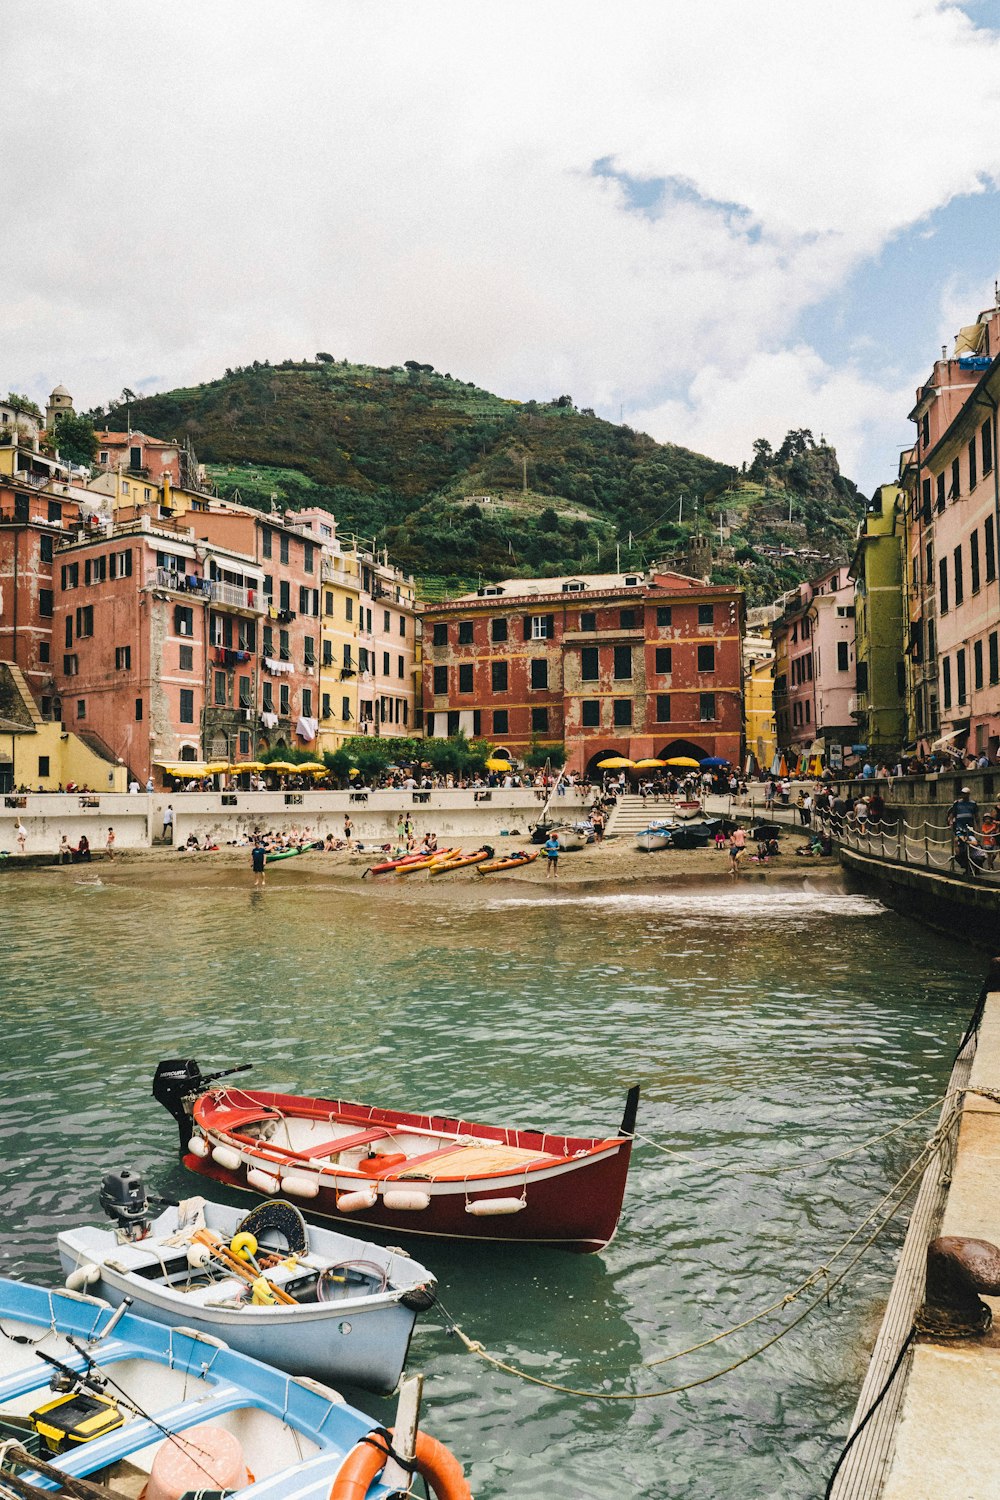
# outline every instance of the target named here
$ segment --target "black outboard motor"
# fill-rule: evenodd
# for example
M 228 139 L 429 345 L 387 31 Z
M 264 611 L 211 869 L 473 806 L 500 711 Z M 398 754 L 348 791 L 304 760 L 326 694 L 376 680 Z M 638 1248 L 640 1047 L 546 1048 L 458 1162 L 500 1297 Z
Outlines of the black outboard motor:
M 141 1240 L 148 1232 L 151 1217 L 150 1206 L 142 1176 L 128 1166 L 106 1174 L 102 1181 L 99 1198 L 100 1204 L 106 1215 L 115 1222 L 119 1239 L 123 1241 Z
M 203 1084 L 201 1072 L 197 1060 L 189 1059 L 164 1059 L 157 1066 L 152 1086 L 153 1097 L 174 1117 L 178 1127 L 180 1151 L 186 1153 L 191 1132 L 190 1118 L 185 1103 L 185 1099 L 200 1092 Z
M 188 1101 L 209 1089 L 220 1079 L 249 1070 L 254 1065 L 246 1064 L 204 1075 L 195 1059 L 163 1059 L 157 1066 L 152 1087 L 153 1096 L 174 1118 L 178 1126 L 180 1151 L 183 1156 L 187 1152 L 191 1131 L 191 1123 Z

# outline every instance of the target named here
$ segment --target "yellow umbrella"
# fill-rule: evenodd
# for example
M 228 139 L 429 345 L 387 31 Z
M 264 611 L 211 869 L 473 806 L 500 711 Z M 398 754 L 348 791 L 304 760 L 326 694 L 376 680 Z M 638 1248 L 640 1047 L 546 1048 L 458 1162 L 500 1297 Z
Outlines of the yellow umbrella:
M 700 766 L 700 762 L 689 757 L 674 757 L 667 760 L 662 764 L 675 767 L 682 767 L 698 769 Z
M 228 762 L 215 761 L 207 764 L 205 768 L 205 774 L 210 775 L 227 773 L 230 768 Z
M 635 762 L 635 768 L 663 768 L 668 762 L 654 758 L 647 758 Z
M 309 772 L 326 773 L 327 769 L 325 764 L 313 761 L 301 763 L 297 766 L 298 771 Z
M 265 763 L 254 760 L 248 760 L 240 762 L 231 762 L 228 769 L 231 773 L 254 772 L 258 772 L 266 768 Z
M 359 769 L 355 767 L 351 767 L 349 771 L 349 776 L 353 777 L 357 776 L 361 774 Z
M 184 777 L 188 778 L 192 777 L 199 778 L 207 774 L 207 768 L 204 763 L 196 762 L 181 762 L 167 764 L 157 763 L 164 772 L 176 778 Z
M 283 774 L 295 773 L 301 770 L 299 766 L 291 763 L 278 761 L 273 761 L 265 764 L 264 769 L 267 771 Z
M 630 759 L 619 756 L 614 756 L 605 759 L 597 763 L 597 769 L 621 769 L 634 767 L 635 763 Z
M 497 772 L 502 772 L 510 771 L 512 767 L 511 762 L 505 759 L 495 757 L 491 757 L 484 762 L 486 770 Z

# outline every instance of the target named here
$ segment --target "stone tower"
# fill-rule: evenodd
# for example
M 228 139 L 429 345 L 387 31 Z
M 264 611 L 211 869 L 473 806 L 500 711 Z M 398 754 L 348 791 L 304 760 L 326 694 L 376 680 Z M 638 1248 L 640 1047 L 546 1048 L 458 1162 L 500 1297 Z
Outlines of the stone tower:
M 57 385 L 52 392 L 46 405 L 45 418 L 46 431 L 51 432 L 56 418 L 60 414 L 65 412 L 74 413 L 73 399 L 67 389 L 62 385 Z

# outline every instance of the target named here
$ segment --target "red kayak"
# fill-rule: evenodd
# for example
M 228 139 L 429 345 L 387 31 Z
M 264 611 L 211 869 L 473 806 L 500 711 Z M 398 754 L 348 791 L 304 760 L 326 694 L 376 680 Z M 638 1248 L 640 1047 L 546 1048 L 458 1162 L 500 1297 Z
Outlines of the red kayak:
M 395 859 L 385 861 L 367 868 L 362 874 L 362 878 L 370 874 L 379 874 L 391 872 L 401 867 L 426 859 L 427 855 L 420 852 L 413 852 Z
M 444 1116 L 409 1113 L 349 1102 L 242 1089 L 219 1081 L 244 1068 L 204 1076 L 194 1059 L 171 1059 L 158 1064 L 152 1092 L 178 1123 L 183 1161 L 189 1169 L 234 1188 L 263 1195 L 295 1198 L 310 1212 L 347 1225 L 352 1221 L 386 1230 L 465 1239 L 534 1242 L 586 1254 L 600 1250 L 613 1238 L 620 1216 L 631 1152 L 640 1089 L 631 1088 L 618 1136 L 589 1138 L 481 1124 Z

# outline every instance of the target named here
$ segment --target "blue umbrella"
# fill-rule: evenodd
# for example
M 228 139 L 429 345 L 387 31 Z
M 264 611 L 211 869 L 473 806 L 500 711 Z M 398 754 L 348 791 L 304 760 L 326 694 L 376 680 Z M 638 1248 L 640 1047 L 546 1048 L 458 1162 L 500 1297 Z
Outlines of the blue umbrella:
M 718 768 L 730 765 L 728 761 L 719 757 L 711 757 L 701 760 L 700 765 L 704 768 Z

